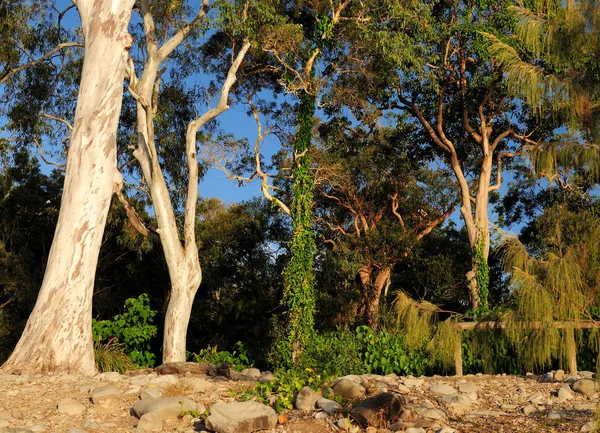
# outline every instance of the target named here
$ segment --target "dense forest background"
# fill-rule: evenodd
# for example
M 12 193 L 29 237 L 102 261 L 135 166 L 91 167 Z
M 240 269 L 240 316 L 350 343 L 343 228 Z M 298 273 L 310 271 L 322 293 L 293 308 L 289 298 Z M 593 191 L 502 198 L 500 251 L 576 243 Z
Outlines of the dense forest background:
M 309 203 L 308 233 L 311 271 L 311 335 L 302 348 L 302 365 L 336 372 L 361 370 L 420 374 L 452 370 L 443 341 L 451 323 L 478 321 L 538 322 L 543 329 L 514 325 L 507 331 L 489 328 L 461 333 L 465 371 L 492 370 L 511 373 L 566 365 L 572 328 L 555 330 L 551 321 L 600 321 L 600 199 L 598 192 L 597 112 L 600 89 L 600 8 L 594 1 L 527 3 L 516 7 L 511 1 L 320 2 L 238 2 L 218 2 L 186 42 L 176 49 L 156 80 L 155 139 L 177 222 L 182 228 L 186 210 L 187 166 L 184 147 L 187 124 L 217 96 L 240 41 L 253 40 L 230 96 L 230 104 L 257 128 L 247 137 L 234 125 L 214 118 L 198 134 L 200 179 L 210 167 L 222 169 L 232 181 L 253 190 L 247 200 L 229 204 L 212 196 L 211 184 L 202 182 L 195 217 L 195 234 L 202 275 L 188 327 L 187 351 L 216 360 L 218 351 L 242 353 L 264 369 L 286 366 L 286 353 L 277 353 L 290 332 L 290 284 L 303 214 L 294 210 L 303 196 Z M 0 128 L 0 365 L 7 359 L 19 339 L 41 286 L 58 216 L 82 50 L 74 45 L 34 63 L 59 44 L 82 39 L 76 25 L 60 25 L 71 7 L 52 2 L 7 1 L 0 6 Z M 112 199 L 94 284 L 93 311 L 96 343 L 130 344 L 137 366 L 152 365 L 160 356 L 164 317 L 171 294 L 169 272 L 158 236 L 156 216 L 142 169 L 136 165 L 130 150 L 136 144 L 136 100 L 126 91 L 117 140 L 119 168 L 125 178 L 124 200 Z M 151 3 L 159 31 L 166 35 L 194 13 L 186 2 L 156 1 Z M 579 369 L 594 369 L 599 345 L 595 329 L 575 330 L 578 349 Z M 132 64 L 143 69 L 147 50 L 141 42 L 131 50 Z M 133 17 L 130 32 L 142 41 L 142 19 Z M 239 6 L 251 17 L 241 21 Z M 308 141 L 300 133 L 307 124 Z

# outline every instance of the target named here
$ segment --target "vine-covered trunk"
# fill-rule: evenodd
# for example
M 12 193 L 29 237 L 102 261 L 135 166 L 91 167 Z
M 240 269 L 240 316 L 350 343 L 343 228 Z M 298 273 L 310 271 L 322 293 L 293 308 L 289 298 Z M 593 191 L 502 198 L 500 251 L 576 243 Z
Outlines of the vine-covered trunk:
M 293 222 L 293 238 L 290 249 L 291 257 L 284 271 L 284 284 L 283 303 L 287 308 L 288 319 L 287 324 L 287 345 L 284 362 L 288 364 L 293 364 L 313 333 L 315 301 L 314 292 L 314 272 L 313 268 L 314 256 L 316 250 L 312 208 L 314 184 L 311 172 L 311 157 L 310 148 L 312 136 L 316 97 L 305 92 L 301 96 L 297 120 L 298 126 L 294 147 L 295 165 L 292 172 L 294 181 L 292 188 L 293 194 L 293 200 L 290 209 Z
M 116 135 L 123 93 L 123 79 L 131 38 L 127 29 L 134 1 L 104 1 L 78 0 L 78 4 L 85 41 L 85 54 L 72 138 L 68 154 L 65 181 L 57 225 L 43 281 L 36 303 L 17 346 L 3 367 L 7 371 L 38 373 L 49 372 L 72 372 L 91 374 L 95 372 L 94 352 L 91 326 L 93 286 L 98 256 L 114 185 L 117 179 L 116 160 Z
M 489 270 L 488 262 L 490 247 L 489 218 L 489 199 L 492 163 L 492 154 L 486 154 L 483 159 L 478 184 L 477 194 L 475 199 L 473 215 L 471 212 L 471 205 L 465 206 L 464 200 L 461 209 L 469 237 L 472 267 L 466 276 L 470 294 L 471 307 L 475 311 L 484 311 L 488 310 Z M 466 215 L 465 209 L 469 209 L 469 215 Z

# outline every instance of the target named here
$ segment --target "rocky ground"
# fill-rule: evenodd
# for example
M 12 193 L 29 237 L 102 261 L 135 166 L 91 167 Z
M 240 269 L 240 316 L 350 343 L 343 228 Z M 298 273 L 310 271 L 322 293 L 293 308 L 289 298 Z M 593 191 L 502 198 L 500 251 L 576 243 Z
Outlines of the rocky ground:
M 599 399 L 591 373 L 582 372 L 578 375 L 566 375 L 560 371 L 541 376 L 518 377 L 501 375 L 497 376 L 435 377 L 419 378 L 375 375 L 347 376 L 332 387 L 335 394 L 347 397 L 345 406 L 340 408 L 337 403 L 305 390 L 296 403 L 301 409 L 277 415 L 268 407 L 255 402 L 233 404 L 238 390 L 251 385 L 250 381 L 195 374 L 188 371 L 184 374 L 159 374 L 152 372 L 134 376 L 105 373 L 90 378 L 73 375 L 0 375 L 0 433 L 53 432 L 57 433 L 134 432 L 150 431 L 190 433 L 215 430 L 224 433 L 243 433 L 259 427 L 270 433 L 382 432 L 401 431 L 412 433 L 492 432 L 497 433 L 520 432 L 589 432 Z M 382 395 L 400 407 L 366 419 L 372 425 L 364 429 L 351 417 L 361 411 L 355 408 L 368 397 Z M 269 376 L 250 370 L 247 375 L 267 381 Z M 203 415 L 211 414 L 205 421 Z

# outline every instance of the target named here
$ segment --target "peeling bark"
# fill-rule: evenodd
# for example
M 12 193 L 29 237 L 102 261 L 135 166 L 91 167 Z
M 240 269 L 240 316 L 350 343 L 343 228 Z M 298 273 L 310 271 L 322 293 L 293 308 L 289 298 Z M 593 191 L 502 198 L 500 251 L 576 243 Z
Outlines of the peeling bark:
M 65 181 L 59 216 L 43 282 L 36 303 L 17 346 L 3 367 L 4 371 L 27 373 L 62 372 L 95 373 L 95 367 L 91 323 L 93 284 L 102 237 L 116 177 L 116 135 L 123 92 L 123 81 L 128 49 L 131 45 L 131 37 L 127 31 L 134 0 L 78 0 L 85 42 L 85 54 L 72 138 L 68 154 Z

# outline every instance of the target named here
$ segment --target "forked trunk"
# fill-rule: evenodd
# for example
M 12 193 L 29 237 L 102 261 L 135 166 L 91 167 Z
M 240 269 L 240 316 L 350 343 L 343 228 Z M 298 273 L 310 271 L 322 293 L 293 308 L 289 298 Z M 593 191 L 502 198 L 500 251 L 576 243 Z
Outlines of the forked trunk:
M 65 181 L 58 221 L 42 285 L 36 303 L 17 346 L 3 367 L 5 371 L 38 373 L 49 372 L 74 372 L 93 375 L 95 368 L 91 323 L 93 284 L 102 237 L 116 177 L 116 134 L 123 92 L 123 80 L 128 49 L 131 44 L 131 36 L 126 32 L 134 0 L 93 1 L 79 0 L 78 4 L 85 38 L 85 54 L 72 138 L 68 154 Z
M 172 362 L 182 362 L 186 360 L 186 343 L 187 331 L 192 309 L 193 302 L 201 281 L 201 271 L 198 259 L 194 261 L 184 261 L 176 274 L 170 272 L 172 288 L 169 302 L 165 317 L 165 324 L 163 342 L 163 363 Z
M 377 330 L 379 323 L 379 311 L 381 295 L 385 286 L 389 280 L 391 272 L 390 268 L 384 268 L 379 271 L 373 284 L 369 296 L 367 315 L 367 319 L 370 329 Z
M 361 284 L 362 294 L 362 300 L 361 311 L 366 318 L 367 323 L 372 330 L 377 330 L 379 322 L 379 308 L 381 295 L 390 277 L 391 272 L 391 268 L 384 268 L 376 272 L 375 281 L 372 281 L 374 270 L 372 266 L 362 266 L 357 273 Z

